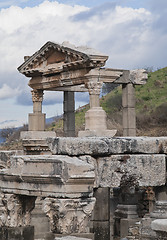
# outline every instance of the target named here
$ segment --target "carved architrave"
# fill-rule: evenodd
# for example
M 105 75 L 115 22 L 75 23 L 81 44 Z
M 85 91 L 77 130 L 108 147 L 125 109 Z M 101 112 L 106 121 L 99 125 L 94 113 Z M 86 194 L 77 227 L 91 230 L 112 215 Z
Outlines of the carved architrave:
M 23 196 L 19 195 L 11 194 L 1 194 L 1 200 L 0 198 L 3 207 L 1 209 L 2 213 L 0 217 L 0 226 L 13 227 L 27 226 L 30 225 L 31 216 L 31 212 L 34 208 L 35 207 L 35 203 L 36 197 Z
M 32 101 L 35 102 L 42 102 L 43 100 L 43 90 L 38 90 L 34 89 L 31 91 L 32 95 Z
M 43 204 L 43 209 L 50 221 L 50 227 L 52 232 L 61 234 L 82 233 L 88 233 L 89 231 L 89 222 L 95 203 L 95 198 L 88 198 L 83 200 L 78 198 L 79 199 L 63 199 L 49 198 L 45 198 Z

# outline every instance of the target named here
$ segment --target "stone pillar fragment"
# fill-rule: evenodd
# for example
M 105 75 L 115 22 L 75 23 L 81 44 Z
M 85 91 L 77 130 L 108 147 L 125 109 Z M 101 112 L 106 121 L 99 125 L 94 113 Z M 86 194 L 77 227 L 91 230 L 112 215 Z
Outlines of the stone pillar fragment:
M 42 113 L 42 107 L 43 95 L 43 91 L 41 90 L 34 90 L 30 91 L 32 92 L 33 110 L 33 113 L 29 114 L 29 125 L 28 130 L 31 131 L 44 131 L 45 129 L 45 114 Z
M 64 136 L 67 137 L 74 137 L 75 135 L 75 105 L 74 92 L 65 91 L 64 94 L 64 115 L 63 120 Z
M 123 136 L 136 136 L 136 121 L 135 104 L 135 88 L 133 84 L 131 83 L 127 83 L 129 84 L 123 84 L 122 87 L 122 97 L 123 115 Z
M 93 213 L 93 231 L 95 235 L 95 240 L 110 240 L 110 188 L 98 188 L 94 190 L 94 197 L 96 198 L 96 202 L 95 207 Z

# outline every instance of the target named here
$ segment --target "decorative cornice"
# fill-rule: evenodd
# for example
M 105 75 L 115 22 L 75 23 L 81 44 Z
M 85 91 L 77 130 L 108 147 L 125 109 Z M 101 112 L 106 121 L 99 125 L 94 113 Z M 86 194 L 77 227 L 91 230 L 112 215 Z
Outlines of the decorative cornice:
M 64 71 L 68 69 L 88 67 L 92 68 L 104 66 L 106 61 L 109 57 L 103 54 L 99 53 L 98 53 L 94 50 L 87 47 L 76 47 L 73 45 L 68 44 L 68 47 L 67 45 L 59 44 L 52 42 L 48 42 L 43 46 L 42 45 L 41 49 L 34 53 L 31 57 L 27 58 L 26 57 L 26 61 L 23 64 L 18 67 L 18 71 L 28 77 L 37 76 L 44 74 L 49 74 L 53 72 L 61 72 L 63 68 Z M 46 61 L 49 55 L 53 53 L 55 51 L 60 52 L 65 54 L 66 56 L 67 61 L 63 63 L 61 67 L 57 67 L 49 68 L 54 64 L 50 64 L 48 68 L 41 69 L 40 67 L 37 67 L 37 63 L 40 63 Z M 75 59 L 73 61 L 69 61 L 70 57 L 71 58 Z

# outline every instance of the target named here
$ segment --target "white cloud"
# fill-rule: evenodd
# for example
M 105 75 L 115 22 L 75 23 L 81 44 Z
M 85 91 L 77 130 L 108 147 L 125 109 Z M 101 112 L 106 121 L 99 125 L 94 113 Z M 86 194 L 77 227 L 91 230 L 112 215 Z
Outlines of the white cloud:
M 16 96 L 20 93 L 20 90 L 17 88 L 14 89 L 9 87 L 8 85 L 4 84 L 3 85 L 1 89 L 0 87 L 0 100 L 10 98 L 12 98 Z
M 58 3 L 57 1 L 46 1 L 37 6 L 22 8 L 15 6 L 0 10 L 0 37 L 1 41 L 0 48 L 0 83 L 1 89 L 5 89 L 8 85 L 17 90 L 16 86 L 24 90 L 29 80 L 18 73 L 16 69 L 23 61 L 24 55 L 31 55 L 41 47 L 46 41 L 53 41 L 61 43 L 66 40 L 77 45 L 87 45 L 107 54 L 111 57 L 107 66 L 121 68 L 131 68 L 147 66 L 164 66 L 166 63 L 167 54 L 164 50 L 166 47 L 167 36 L 165 32 L 158 35 L 158 28 L 153 27 L 157 23 L 160 17 L 159 12 L 154 13 L 143 8 L 135 9 L 128 7 L 122 7 L 112 3 L 105 4 L 100 7 L 90 9 L 84 6 L 80 6 L 76 5 L 72 6 Z M 55 97 L 48 97 L 48 101 L 52 102 Z M 18 90 L 14 94 L 21 94 Z

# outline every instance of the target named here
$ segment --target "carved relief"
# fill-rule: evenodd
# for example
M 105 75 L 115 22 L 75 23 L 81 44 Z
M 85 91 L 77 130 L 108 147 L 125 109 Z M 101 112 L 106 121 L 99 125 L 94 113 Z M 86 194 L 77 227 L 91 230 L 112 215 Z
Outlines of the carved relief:
M 130 76 L 129 74 L 130 81 L 134 84 L 140 85 L 141 84 L 145 84 L 148 78 L 148 75 L 145 69 L 139 69 L 135 70 L 130 70 Z
M 84 233 L 89 232 L 89 225 L 88 227 L 89 222 L 95 203 L 95 198 L 83 199 L 85 200 L 79 199 L 61 199 L 49 198 L 45 198 L 43 205 L 43 209 L 50 221 L 50 223 L 51 231 L 55 233 L 67 234 L 74 233 Z
M 85 83 L 85 87 L 88 88 L 89 94 L 91 95 L 95 94 L 93 95 L 100 95 L 101 87 L 102 89 L 103 82 L 97 81 L 98 82 L 92 81 L 87 82 Z
M 0 198 L 2 206 L 1 208 L 0 225 L 2 226 L 13 227 L 26 226 L 30 225 L 31 215 L 30 215 L 35 206 L 35 203 L 36 197 L 21 196 L 13 194 L 1 194 Z
M 42 102 L 43 100 L 43 90 L 37 90 L 35 89 L 31 91 L 32 95 L 32 101 L 35 102 Z

